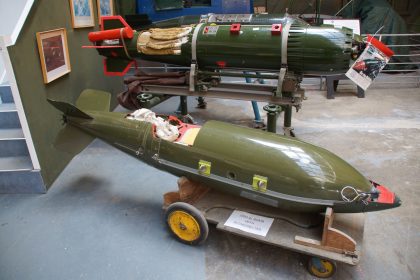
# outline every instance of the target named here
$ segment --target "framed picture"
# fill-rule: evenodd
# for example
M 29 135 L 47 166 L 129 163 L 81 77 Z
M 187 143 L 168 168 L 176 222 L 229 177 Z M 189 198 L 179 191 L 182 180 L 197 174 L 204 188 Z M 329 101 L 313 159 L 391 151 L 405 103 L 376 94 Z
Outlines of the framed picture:
M 77 28 L 90 27 L 94 26 L 94 20 L 93 9 L 92 0 L 69 0 L 70 4 L 72 23 L 73 28 Z
M 110 16 L 114 15 L 114 5 L 113 0 L 97 0 L 98 16 L 99 24 L 101 24 L 101 17 L 104 16 Z
M 67 41 L 67 37 L 66 30 L 63 28 L 59 29 L 51 30 L 50 31 L 38 32 L 36 34 L 39 53 L 44 82 L 46 84 L 70 72 L 71 70 Z

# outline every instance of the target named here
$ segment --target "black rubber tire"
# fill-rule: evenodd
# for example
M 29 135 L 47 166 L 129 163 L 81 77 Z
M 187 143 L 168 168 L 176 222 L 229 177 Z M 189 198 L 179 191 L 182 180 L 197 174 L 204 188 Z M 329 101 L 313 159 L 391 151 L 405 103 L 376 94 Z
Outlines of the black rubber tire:
M 165 220 L 169 230 L 175 237 L 179 241 L 186 244 L 191 245 L 198 245 L 202 243 L 206 240 L 208 236 L 209 230 L 208 224 L 203 214 L 195 207 L 187 203 L 181 202 L 175 202 L 168 207 L 165 213 Z M 192 240 L 187 240 L 183 238 L 179 235 L 171 228 L 170 219 L 174 213 L 180 213 L 179 211 L 183 212 L 193 218 L 198 225 L 199 229 L 199 233 L 197 237 Z

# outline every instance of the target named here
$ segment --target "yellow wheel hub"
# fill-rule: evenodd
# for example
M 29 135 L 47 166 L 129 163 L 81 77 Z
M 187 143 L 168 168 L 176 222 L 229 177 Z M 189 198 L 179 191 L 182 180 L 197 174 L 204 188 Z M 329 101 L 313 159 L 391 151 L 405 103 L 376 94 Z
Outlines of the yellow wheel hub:
M 324 268 L 323 271 L 318 270 L 318 268 L 314 265 L 312 264 L 310 267 L 311 273 L 316 276 L 322 278 L 326 278 L 331 276 L 334 272 L 334 265 L 330 261 L 324 260 L 320 260 L 321 264 L 323 267 Z
M 183 211 L 177 210 L 169 215 L 168 219 L 168 223 L 173 233 L 178 236 L 181 240 L 191 242 L 197 240 L 200 236 L 200 228 L 199 224 L 195 218 L 191 215 Z

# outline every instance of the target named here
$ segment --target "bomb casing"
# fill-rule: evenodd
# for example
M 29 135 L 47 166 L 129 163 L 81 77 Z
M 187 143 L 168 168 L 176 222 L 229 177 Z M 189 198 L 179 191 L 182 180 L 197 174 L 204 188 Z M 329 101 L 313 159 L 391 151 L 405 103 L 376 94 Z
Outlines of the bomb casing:
M 94 44 L 91 48 L 96 48 L 100 55 L 104 56 L 105 72 L 112 75 L 124 75 L 129 64 L 136 58 L 140 59 L 184 66 L 190 66 L 195 62 L 199 70 L 217 71 L 226 69 L 278 71 L 283 67 L 287 67 L 288 71 L 298 75 L 307 74 L 326 74 L 343 73 L 348 70 L 353 51 L 352 47 L 353 33 L 348 29 L 338 29 L 331 26 L 312 26 L 297 18 L 290 16 L 275 16 L 273 22 L 277 19 L 279 23 L 265 24 L 258 24 L 261 20 L 251 24 L 219 22 L 203 22 L 190 26 L 190 31 L 185 37 L 186 41 L 180 45 L 178 54 L 147 54 L 141 51 L 138 44 L 139 40 L 148 30 L 133 31 L 133 37 L 125 36 L 126 30 L 131 27 L 119 16 L 102 17 L 102 31 L 93 32 L 88 36 Z M 116 36 L 109 36 L 109 30 L 114 30 Z M 124 30 L 119 37 L 118 34 L 119 30 Z M 265 17 L 264 23 L 271 22 Z
M 210 121 L 201 126 L 185 124 L 172 116 L 166 120 L 178 128 L 179 134 L 170 141 L 159 137 L 155 125 L 149 122 L 130 118 L 127 114 L 103 111 L 109 107 L 110 94 L 86 89 L 77 100 L 78 107 L 64 102 L 49 100 L 51 104 L 64 113 L 67 126 L 74 126 L 92 136 L 98 137 L 119 149 L 161 170 L 199 182 L 223 192 L 246 198 L 273 207 L 301 212 L 323 212 L 328 207 L 333 208 L 334 212 L 349 213 L 375 211 L 398 207 L 401 203 L 400 199 L 385 187 L 370 181 L 348 163 L 329 151 L 294 138 L 215 121 Z M 72 138 L 66 137 L 66 143 Z

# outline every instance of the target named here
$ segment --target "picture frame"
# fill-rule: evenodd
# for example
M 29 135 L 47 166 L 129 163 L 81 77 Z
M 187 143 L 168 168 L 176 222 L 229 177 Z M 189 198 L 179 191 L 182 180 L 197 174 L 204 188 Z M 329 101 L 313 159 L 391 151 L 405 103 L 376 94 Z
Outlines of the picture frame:
M 93 27 L 95 24 L 94 19 L 93 4 L 92 0 L 69 0 L 70 8 L 71 12 L 72 26 L 74 28 L 78 28 Z
M 115 15 L 115 11 L 114 2 L 113 0 L 97 0 L 98 18 L 99 24 L 101 24 L 101 17 L 104 16 L 111 16 Z
M 36 35 L 41 65 L 43 76 L 44 83 L 47 84 L 63 76 L 71 71 L 67 39 L 67 33 L 65 28 L 59 28 L 61 29 L 48 30 L 50 31 L 37 32 Z

